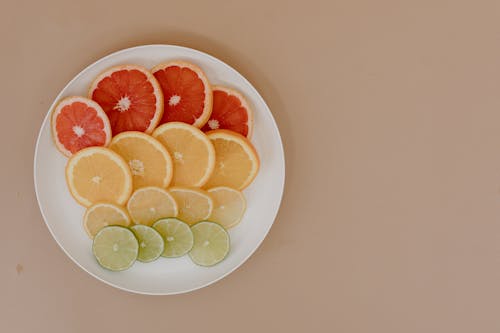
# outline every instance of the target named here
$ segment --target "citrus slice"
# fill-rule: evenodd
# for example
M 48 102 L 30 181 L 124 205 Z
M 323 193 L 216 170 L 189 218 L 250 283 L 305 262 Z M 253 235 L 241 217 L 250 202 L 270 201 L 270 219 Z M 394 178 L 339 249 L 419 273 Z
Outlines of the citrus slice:
M 170 192 L 177 203 L 179 210 L 178 218 L 183 221 L 191 225 L 197 222 L 207 219 L 211 214 L 213 207 L 213 203 L 211 197 L 204 191 L 198 189 L 190 188 L 172 187 L 174 188 L 170 188 Z
M 106 202 L 120 205 L 124 205 L 127 201 L 132 191 L 132 176 L 129 167 L 123 158 L 108 148 L 98 147 L 90 147 L 82 150 L 73 155 L 68 161 L 66 168 L 66 179 L 69 190 L 72 195 L 79 204 L 88 207 L 97 202 Z
M 152 226 L 162 237 L 165 245 L 162 257 L 179 257 L 189 252 L 193 245 L 193 235 L 189 226 L 185 223 L 175 218 L 166 218 L 158 221 Z
M 121 271 L 130 268 L 137 258 L 139 248 L 137 239 L 129 229 L 118 226 L 109 226 L 101 229 L 94 238 L 92 247 L 93 253 L 100 265 L 105 268 L 114 271 Z
M 134 189 L 147 186 L 167 187 L 171 180 L 173 171 L 171 158 L 165 147 L 159 142 L 149 135 L 139 132 L 133 131 L 128 132 L 123 132 L 114 137 L 110 143 L 109 148 L 116 152 L 126 160 L 130 167 L 132 173 Z
M 95 102 L 87 98 L 76 96 L 68 97 L 60 101 L 54 109 L 51 116 L 51 122 L 52 136 L 57 147 L 64 155 L 69 156 L 84 148 L 94 146 L 107 146 L 111 139 L 111 128 L 108 118 L 102 108 Z
M 164 242 L 162 236 L 154 229 L 150 227 L 143 225 L 135 225 L 130 228 L 136 237 L 139 245 L 137 260 L 144 262 L 150 262 L 155 260 L 163 253 L 164 249 Z
M 230 88 L 219 86 L 213 86 L 213 105 L 212 112 L 209 119 L 202 129 L 204 131 L 219 129 L 226 129 L 234 131 L 248 138 L 251 137 L 253 130 L 253 112 L 245 98 L 237 91 Z
M 254 179 L 259 169 L 260 162 L 256 151 L 250 141 L 240 134 L 227 130 L 222 129 L 211 131 L 206 133 L 209 138 L 212 142 L 214 146 L 216 154 L 216 163 L 214 171 L 205 186 L 208 188 L 212 187 L 225 186 L 240 190 L 246 188 Z
M 134 223 L 150 226 L 159 219 L 167 217 L 176 217 L 178 214 L 178 207 L 176 202 L 171 194 L 163 188 L 153 187 L 145 187 L 135 191 L 130 198 L 127 204 L 127 208 Z
M 113 135 L 126 131 L 138 131 L 151 133 L 158 124 L 161 119 L 163 112 L 163 96 L 161 88 L 155 78 L 147 69 L 140 66 L 132 65 L 121 65 L 108 69 L 99 75 L 92 83 L 89 90 L 89 98 L 95 101 L 103 108 L 109 119 Z
M 209 117 L 212 110 L 212 93 L 210 84 L 204 72 L 197 65 L 182 61 L 173 61 L 155 66 L 151 71 L 160 84 L 164 97 L 164 112 L 160 124 L 175 121 L 185 122 L 199 128 L 205 124 Z
M 89 237 L 93 239 L 97 232 L 104 227 L 112 225 L 129 226 L 130 224 L 130 218 L 127 213 L 125 209 L 119 206 L 113 204 L 105 203 L 97 203 L 88 208 L 85 213 L 84 218 L 84 227 Z
M 193 232 L 194 242 L 193 247 L 189 254 L 194 263 L 204 266 L 212 266 L 223 260 L 228 254 L 230 247 L 230 242 L 229 235 L 223 227 L 216 223 L 205 221 L 196 224 L 191 227 L 191 231 Z
M 203 132 L 197 128 L 181 122 L 170 122 L 160 126 L 153 132 L 153 136 L 166 147 L 173 159 L 174 168 L 172 181 L 172 185 L 177 186 L 186 186 L 199 187 L 207 182 L 214 169 L 215 163 L 215 151 L 211 142 Z
M 228 187 L 215 187 L 207 191 L 213 200 L 214 206 L 209 220 L 220 224 L 227 229 L 232 227 L 239 223 L 246 209 L 246 200 L 241 192 Z

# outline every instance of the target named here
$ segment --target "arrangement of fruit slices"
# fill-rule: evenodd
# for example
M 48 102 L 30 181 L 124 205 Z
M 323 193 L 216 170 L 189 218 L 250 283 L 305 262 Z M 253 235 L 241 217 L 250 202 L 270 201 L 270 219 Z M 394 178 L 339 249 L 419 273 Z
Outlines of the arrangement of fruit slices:
M 75 96 L 62 99 L 52 111 L 51 124 L 53 140 L 59 151 L 69 158 L 66 167 L 66 180 L 70 193 L 79 204 L 87 208 L 83 218 L 84 229 L 93 241 L 92 252 L 101 266 L 114 271 L 126 270 L 136 261 L 149 262 L 161 257 L 178 257 L 188 254 L 194 263 L 204 266 L 213 266 L 225 258 L 230 248 L 228 229 L 238 224 L 246 210 L 246 201 L 241 191 L 251 184 L 258 172 L 260 164 L 257 152 L 250 141 L 253 130 L 253 111 L 242 94 L 231 88 L 211 85 L 203 70 L 194 64 L 179 60 L 160 64 L 151 70 L 132 64 L 112 67 L 100 74 L 91 84 L 87 97 Z

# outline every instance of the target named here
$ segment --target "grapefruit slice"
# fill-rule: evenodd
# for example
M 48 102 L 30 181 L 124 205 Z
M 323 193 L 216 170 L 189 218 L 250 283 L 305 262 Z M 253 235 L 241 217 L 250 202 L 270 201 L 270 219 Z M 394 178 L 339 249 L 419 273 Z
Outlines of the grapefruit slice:
M 84 148 L 94 146 L 107 146 L 111 139 L 111 130 L 108 118 L 102 108 L 95 102 L 87 98 L 76 96 L 65 98 L 59 102 L 53 111 L 51 117 L 51 123 L 52 135 L 57 148 L 66 156 L 70 156 L 75 153 Z
M 109 69 L 99 75 L 92 83 L 89 90 L 89 98 L 97 102 L 106 113 L 109 119 L 113 135 L 126 131 L 138 131 L 151 133 L 158 124 L 161 119 L 163 112 L 163 96 L 159 84 L 150 72 L 146 69 L 140 66 L 134 65 L 121 65 Z
M 212 92 L 211 87 L 207 78 L 203 71 L 196 65 L 182 61 L 174 61 L 166 63 L 160 64 L 153 68 L 152 72 L 154 76 L 158 81 L 161 87 L 165 101 L 163 118 L 160 123 L 176 121 L 187 123 L 199 128 L 203 126 L 209 118 L 212 111 Z
M 212 112 L 209 119 L 202 129 L 205 132 L 211 130 L 222 129 L 226 129 L 234 131 L 248 138 L 251 137 L 253 130 L 253 112 L 245 98 L 237 91 L 230 88 L 219 86 L 213 86 L 213 105 Z

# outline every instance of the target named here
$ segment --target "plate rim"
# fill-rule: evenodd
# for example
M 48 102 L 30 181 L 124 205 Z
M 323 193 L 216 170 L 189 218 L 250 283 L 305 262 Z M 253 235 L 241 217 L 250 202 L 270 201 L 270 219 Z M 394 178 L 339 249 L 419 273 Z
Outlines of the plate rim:
M 155 296 L 162 296 L 183 294 L 195 291 L 216 283 L 232 273 L 243 265 L 252 256 L 265 240 L 279 213 L 282 203 L 286 180 L 286 161 L 282 138 L 275 119 L 269 107 L 264 99 L 250 81 L 238 71 L 222 60 L 205 52 L 199 50 L 184 46 L 172 44 L 144 44 L 118 50 L 108 54 L 94 61 L 78 72 L 59 92 L 54 99 L 41 123 L 35 146 L 33 169 L 33 176 L 35 192 L 38 207 L 45 224 L 49 231 L 52 237 L 56 242 L 61 250 L 81 269 L 88 274 L 98 280 L 110 286 L 123 291 L 135 294 Z M 279 146 L 283 160 L 281 167 L 282 173 L 282 184 L 277 208 L 274 216 L 271 222 L 265 231 L 262 238 L 244 258 L 237 265 L 220 276 L 212 280 L 198 286 L 177 291 L 171 292 L 151 292 L 134 290 L 127 288 L 106 280 L 98 276 L 84 267 L 63 247 L 58 239 L 55 235 L 45 215 L 40 200 L 39 195 L 37 176 L 37 162 L 39 151 L 39 146 L 43 129 L 50 116 L 51 112 L 63 93 L 74 81 L 78 80 L 83 73 L 100 62 L 120 54 L 138 49 L 154 47 L 165 46 L 186 50 L 197 53 L 202 56 L 223 64 L 235 72 L 253 91 L 257 97 L 266 107 L 272 121 L 272 126 L 276 131 L 278 135 Z

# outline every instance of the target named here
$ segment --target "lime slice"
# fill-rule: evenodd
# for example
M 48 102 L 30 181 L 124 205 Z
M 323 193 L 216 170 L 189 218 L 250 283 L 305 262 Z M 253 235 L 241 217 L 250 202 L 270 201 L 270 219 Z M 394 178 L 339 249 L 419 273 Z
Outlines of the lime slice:
M 150 262 L 155 260 L 163 253 L 164 249 L 164 242 L 162 236 L 154 229 L 150 227 L 143 225 L 135 225 L 130 228 L 135 235 L 138 241 L 139 245 L 139 250 L 138 255 L 136 259 L 142 262 Z
M 229 252 L 230 244 L 229 235 L 223 227 L 216 223 L 206 221 L 195 224 L 191 228 L 194 238 L 194 244 L 192 249 L 189 254 L 191 258 L 196 264 L 204 266 L 212 266 L 223 260 Z
M 190 251 L 193 245 L 193 235 L 189 226 L 189 225 L 175 218 L 167 218 L 157 221 L 152 227 L 159 232 L 163 239 L 165 244 L 162 256 L 165 257 L 178 257 L 183 255 Z
M 105 268 L 114 271 L 120 271 L 130 268 L 137 258 L 139 248 L 137 239 L 129 229 L 119 226 L 109 226 L 101 229 L 94 238 L 92 247 L 93 253 L 100 265 Z

